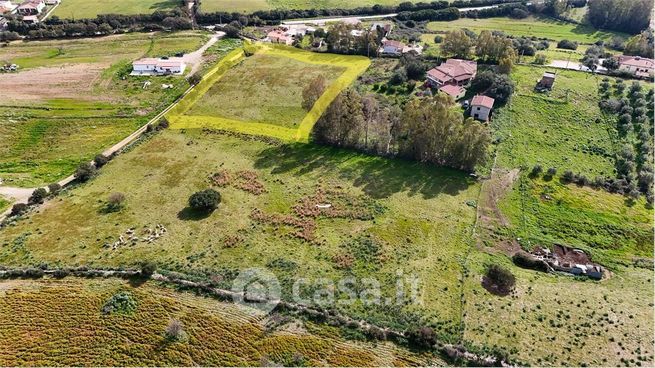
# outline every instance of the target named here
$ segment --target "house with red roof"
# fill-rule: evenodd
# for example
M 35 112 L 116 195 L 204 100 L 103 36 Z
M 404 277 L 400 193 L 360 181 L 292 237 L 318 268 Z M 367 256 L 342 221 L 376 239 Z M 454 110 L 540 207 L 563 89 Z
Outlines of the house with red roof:
M 267 39 L 272 43 L 276 43 L 280 44 L 291 45 L 293 42 L 293 37 L 285 31 L 281 29 L 274 29 L 267 34 Z
M 470 116 L 478 120 L 484 121 L 488 121 L 495 101 L 493 98 L 487 96 L 481 95 L 477 95 L 472 98 L 470 109 Z
M 393 40 L 385 40 L 382 42 L 382 46 L 380 50 L 381 54 L 388 55 L 401 55 L 406 45 L 403 43 L 399 41 Z
M 477 75 L 477 64 L 475 61 L 471 61 L 458 59 L 449 59 L 439 66 L 432 69 L 427 72 L 427 77 L 428 83 L 434 87 L 439 87 L 450 84 L 451 85 L 463 86 L 469 84 L 472 79 Z
M 43 0 L 27 0 L 21 4 L 15 9 L 18 14 L 23 16 L 38 15 L 42 12 L 46 5 Z
M 646 58 L 637 56 L 630 56 L 622 55 L 618 57 L 619 65 L 618 70 L 624 72 L 634 75 L 641 78 L 648 78 L 654 76 L 654 68 L 655 64 L 653 59 Z
M 466 93 L 466 89 L 460 86 L 448 84 L 447 85 L 440 86 L 439 91 L 444 93 L 450 96 L 456 101 L 464 97 L 465 93 Z

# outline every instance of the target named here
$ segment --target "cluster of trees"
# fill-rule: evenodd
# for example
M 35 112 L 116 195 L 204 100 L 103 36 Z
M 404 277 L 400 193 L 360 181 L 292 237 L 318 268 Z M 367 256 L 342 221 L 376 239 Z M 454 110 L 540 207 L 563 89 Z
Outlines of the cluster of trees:
M 43 22 L 35 24 L 29 24 L 21 21 L 19 16 L 8 16 L 9 21 L 7 31 L 2 37 L 7 37 L 15 33 L 26 36 L 31 39 L 70 37 L 84 37 L 104 35 L 120 32 L 131 31 L 183 30 L 192 28 L 192 22 L 188 15 L 180 9 L 168 11 L 157 11 L 149 15 L 121 15 L 113 14 L 99 15 L 93 19 L 81 19 L 77 20 L 61 19 L 55 15 Z
M 528 16 L 530 12 L 529 8 L 522 3 L 516 2 L 507 4 L 501 5 L 497 7 L 482 9 L 474 10 L 470 10 L 462 13 L 462 16 L 468 18 L 480 19 L 480 18 L 503 17 L 512 17 L 518 19 L 524 18 Z
M 343 54 L 358 54 L 368 56 L 372 56 L 376 54 L 384 34 L 375 30 L 369 32 L 365 32 L 362 36 L 355 36 L 350 32 L 356 28 L 352 25 L 341 22 L 333 25 L 327 33 L 325 37 L 325 41 L 329 52 Z
M 575 50 L 577 49 L 579 45 L 578 42 L 574 41 L 566 40 L 568 39 L 562 39 L 564 40 L 560 40 L 557 45 L 557 48 L 564 49 Z
M 619 78 L 611 88 L 608 78 L 604 78 L 599 87 L 602 98 L 599 106 L 606 112 L 618 115 L 617 128 L 622 138 L 634 135 L 635 139 L 626 139 L 626 143 L 617 154 L 615 162 L 617 174 L 617 181 L 611 184 L 610 189 L 623 192 L 633 197 L 638 196 L 639 192 L 645 194 L 649 203 L 653 204 L 653 127 L 654 108 L 653 103 L 654 93 L 652 89 L 645 93 L 641 84 L 635 80 L 628 89 Z M 627 96 L 623 94 L 627 88 Z
M 590 23 L 597 28 L 604 29 L 611 29 L 632 34 L 636 34 L 647 28 L 648 28 L 653 7 L 653 0 L 589 0 L 587 17 Z
M 461 0 L 455 1 L 449 5 L 449 1 L 440 0 L 439 1 L 423 2 L 404 2 L 394 6 L 376 5 L 365 7 L 326 9 L 320 8 L 300 10 L 296 9 L 278 9 L 261 11 L 257 11 L 250 14 L 222 12 L 204 13 L 201 12 L 196 15 L 196 21 L 200 24 L 208 24 L 227 23 L 244 17 L 249 18 L 249 23 L 258 25 L 265 24 L 277 24 L 281 21 L 287 19 L 346 16 L 365 15 L 375 15 L 395 13 L 403 13 L 422 12 L 427 10 L 436 11 L 451 7 L 458 8 L 474 7 L 516 2 L 516 0 Z
M 403 108 L 382 103 L 372 95 L 362 95 L 353 89 L 348 89 L 339 95 L 316 124 L 313 131 L 313 139 L 319 143 L 351 148 L 386 156 L 398 156 L 466 171 L 473 172 L 476 166 L 486 162 L 488 155 L 488 147 L 491 141 L 491 136 L 488 128 L 472 119 L 464 119 L 463 114 L 452 107 L 454 101 L 449 97 L 441 94 L 431 97 L 411 99 Z
M 483 94 L 488 96 L 494 98 L 496 103 L 505 104 L 509 99 L 513 93 L 514 89 L 514 84 L 507 74 L 496 74 L 489 70 L 477 74 L 475 78 L 471 82 L 470 90 L 478 94 Z
M 654 51 L 654 38 L 652 29 L 647 29 L 639 34 L 634 36 L 627 40 L 624 46 L 624 53 L 628 55 L 636 55 L 644 57 L 652 58 Z
M 460 11 L 454 7 L 439 10 L 429 9 L 414 11 L 404 11 L 397 14 L 396 18 L 402 21 L 412 20 L 413 21 L 449 21 L 456 20 L 460 18 Z
M 618 60 L 612 57 L 612 54 L 604 50 L 603 44 L 600 44 L 589 47 L 585 52 L 585 54 L 581 60 L 582 64 L 594 72 L 596 70 L 600 60 L 602 57 L 604 60 L 603 65 L 609 70 L 614 70 L 618 68 Z
M 499 64 L 499 70 L 503 73 L 508 74 L 511 70 L 513 63 L 516 58 L 516 53 L 513 41 L 503 35 L 494 35 L 489 31 L 486 30 L 481 32 L 477 39 L 475 50 L 477 56 L 485 62 L 488 63 L 490 62 Z

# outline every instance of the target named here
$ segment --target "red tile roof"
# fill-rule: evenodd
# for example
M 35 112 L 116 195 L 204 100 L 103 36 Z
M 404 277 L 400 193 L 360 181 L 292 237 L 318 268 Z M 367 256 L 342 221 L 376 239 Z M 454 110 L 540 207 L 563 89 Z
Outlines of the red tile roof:
M 447 61 L 439 66 L 428 71 L 428 76 L 443 83 L 447 83 L 453 80 L 457 82 L 473 78 L 477 71 L 477 62 L 458 59 L 448 59 Z
M 451 85 L 445 85 L 438 89 L 454 98 L 456 98 L 462 94 L 465 90 L 465 89 L 459 86 Z
M 653 68 L 655 63 L 653 59 L 645 58 L 637 56 L 630 56 L 621 55 L 619 58 L 619 63 L 622 64 L 643 68 Z
M 481 106 L 486 107 L 490 109 L 492 109 L 495 100 L 493 98 L 486 96 L 481 95 L 477 95 L 473 97 L 471 104 L 471 106 Z

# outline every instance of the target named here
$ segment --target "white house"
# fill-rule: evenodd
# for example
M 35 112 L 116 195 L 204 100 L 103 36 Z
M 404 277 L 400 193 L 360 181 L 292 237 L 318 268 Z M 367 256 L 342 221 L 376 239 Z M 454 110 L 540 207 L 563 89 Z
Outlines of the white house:
M 10 1 L 0 1 L 0 14 L 8 13 L 12 13 L 18 6 L 17 4 L 14 4 Z
M 60 0 L 45 0 L 45 4 L 48 5 L 56 5 L 60 3 L 62 1 Z
M 16 8 L 16 12 L 20 15 L 24 16 L 37 15 L 41 13 L 46 6 L 45 2 L 42 0 L 27 0 L 21 4 Z
M 618 70 L 624 72 L 632 74 L 638 77 L 648 78 L 649 77 L 653 77 L 654 73 L 654 60 L 637 56 L 628 56 L 622 55 L 618 57 L 619 65 Z
M 140 59 L 133 62 L 133 70 L 131 75 L 181 75 L 187 66 L 181 58 L 160 59 L 152 58 L 143 58 L 145 59 Z
M 481 95 L 477 95 L 472 98 L 471 105 L 470 115 L 475 119 L 483 121 L 489 121 L 489 116 L 492 110 L 493 106 L 495 100 L 490 97 Z
M 382 44 L 381 53 L 387 55 L 401 55 L 405 46 L 405 44 L 399 41 L 391 40 L 385 40 Z

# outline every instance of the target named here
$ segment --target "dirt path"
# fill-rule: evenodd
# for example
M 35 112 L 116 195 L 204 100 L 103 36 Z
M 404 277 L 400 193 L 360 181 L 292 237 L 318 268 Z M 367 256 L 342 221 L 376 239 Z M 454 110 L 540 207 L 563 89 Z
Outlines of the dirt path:
M 185 63 L 193 65 L 189 74 L 190 76 L 197 72 L 202 64 L 204 52 L 215 43 L 223 37 L 225 36 L 225 32 L 218 31 L 214 34 L 206 43 L 197 50 L 190 53 L 185 54 L 182 58 Z

